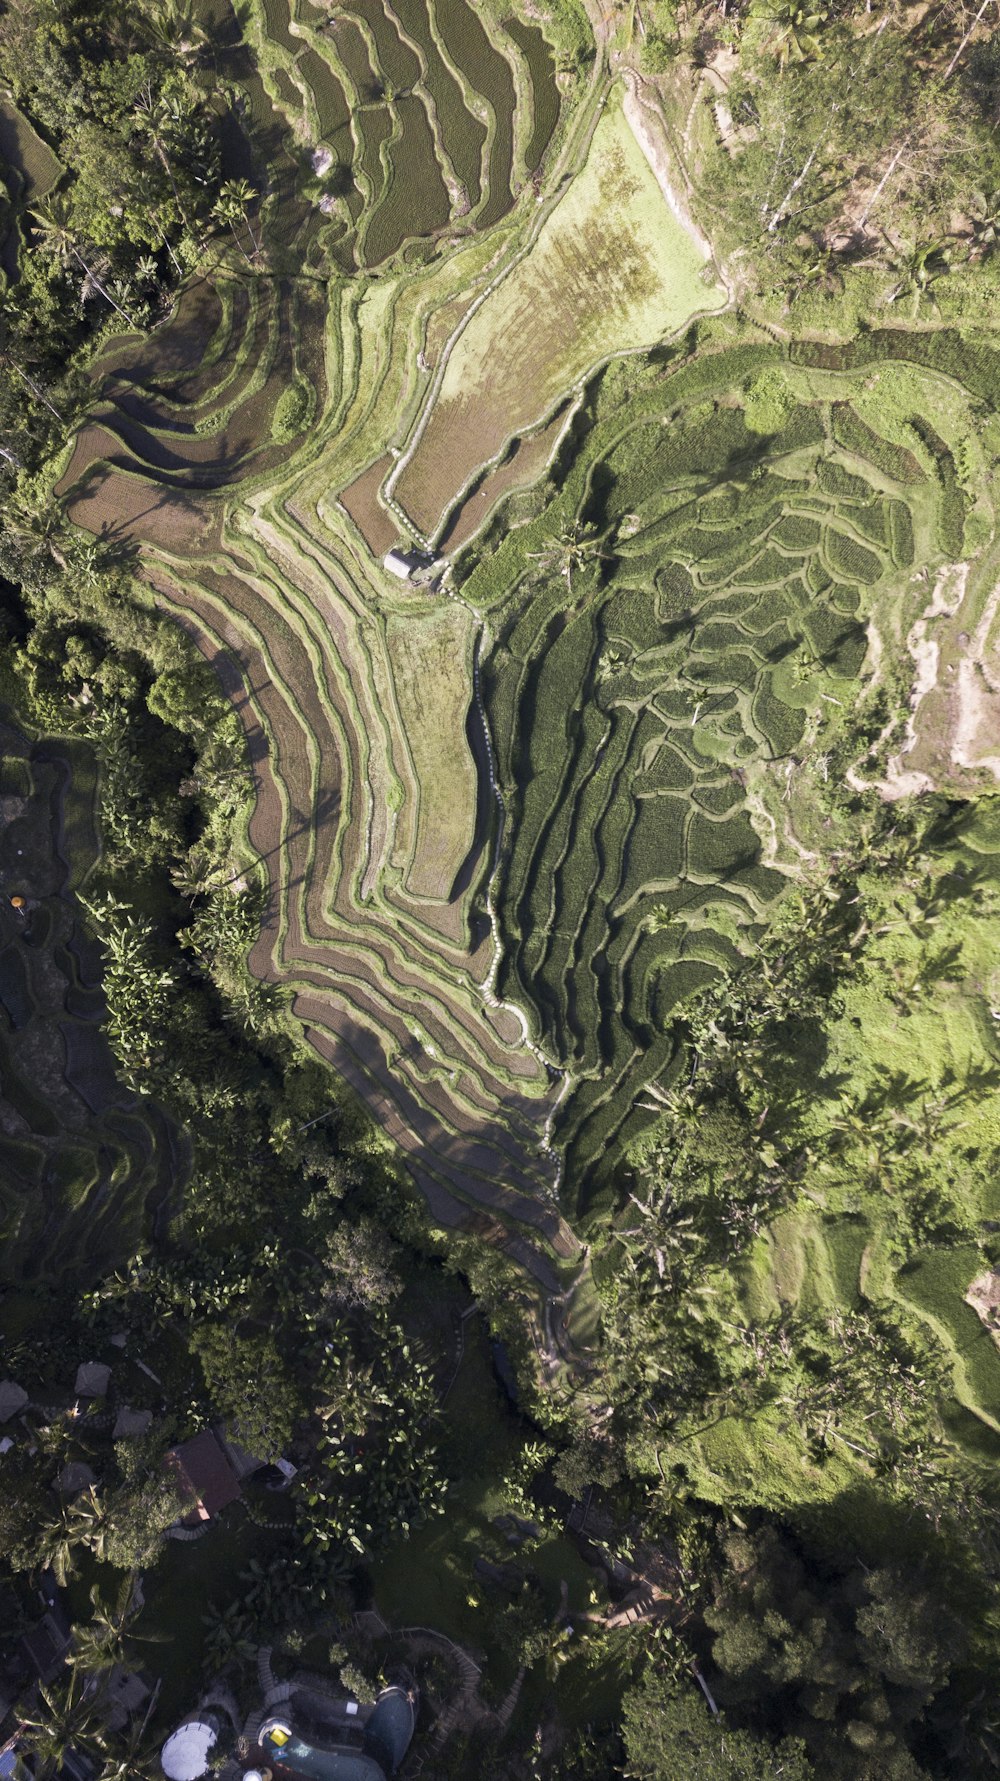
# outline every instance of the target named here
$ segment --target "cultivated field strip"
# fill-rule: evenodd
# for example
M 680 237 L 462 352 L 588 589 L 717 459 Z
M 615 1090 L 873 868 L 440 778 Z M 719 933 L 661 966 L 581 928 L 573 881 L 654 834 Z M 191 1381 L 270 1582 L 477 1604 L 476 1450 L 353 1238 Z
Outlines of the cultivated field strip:
M 599 386 L 572 470 L 546 511 L 511 531 L 501 513 L 461 595 L 488 613 L 495 644 L 482 682 L 508 815 L 496 895 L 505 945 L 497 990 L 533 1012 L 533 1035 L 570 1070 L 571 1088 L 560 1103 L 553 1138 L 567 1151 L 569 1180 L 591 1182 L 651 1115 L 683 1060 L 683 1000 L 751 948 L 768 922 L 798 853 L 787 803 L 790 776 L 821 753 L 863 670 L 873 589 L 879 587 L 880 621 L 900 598 L 902 577 L 946 548 L 943 524 L 953 487 L 944 439 L 927 440 L 925 414 L 937 411 L 933 379 L 914 392 L 925 406 L 894 419 L 907 444 L 883 437 L 853 403 L 865 389 L 859 377 L 795 373 L 778 347 L 761 344 L 699 357 L 669 373 L 609 371 Z M 787 379 L 787 401 L 770 436 L 748 431 L 742 397 L 750 375 L 770 367 Z M 947 554 L 961 551 L 961 514 L 956 514 Z
M 202 303 L 195 314 L 205 348 L 225 337 L 240 362 L 236 376 L 220 361 L 217 384 L 202 370 L 195 403 L 186 402 L 183 375 L 167 388 L 127 388 L 118 362 L 108 369 L 110 401 L 98 405 L 60 486 L 71 514 L 98 517 L 101 488 L 112 494 L 125 476 L 150 491 L 169 483 L 203 516 L 202 548 L 192 555 L 166 548 L 159 532 L 145 561 L 159 600 L 190 627 L 241 708 L 259 783 L 250 839 L 268 861 L 275 896 L 251 968 L 286 985 L 313 1040 L 373 1106 L 393 1107 L 389 1121 L 439 1215 L 464 1221 L 488 1212 L 548 1290 L 559 1283 L 545 1251 L 571 1258 L 577 1247 L 551 1203 L 556 1161 L 542 1147 L 543 1126 L 559 1083 L 524 1043 L 520 1023 L 506 1011 L 484 1009 L 479 983 L 491 959 L 486 936 L 470 947 L 469 917 L 446 884 L 412 857 L 426 824 L 420 813 L 439 790 L 419 780 L 412 722 L 403 728 L 378 581 L 367 553 L 353 550 L 346 528 L 338 540 L 320 517 L 326 474 L 272 492 L 274 465 L 290 448 L 271 445 L 255 459 L 244 449 L 243 415 L 279 363 L 287 368 L 297 312 L 291 302 L 259 293 L 245 305 Z M 333 413 L 353 427 L 369 423 L 380 399 L 378 383 L 361 391 L 357 334 L 346 308 L 347 329 L 325 390 Z M 454 722 L 468 780 L 465 854 L 476 836 L 479 773 L 464 736 L 468 696 L 455 707 Z M 245 488 L 226 518 L 204 486 L 205 463 Z M 392 787 L 402 787 L 407 822 L 399 821 Z M 240 315 L 250 340 L 232 348 Z M 193 328 L 193 310 L 180 307 L 178 326 Z M 441 607 L 430 606 L 428 624 L 441 626 Z
M 382 266 L 400 256 L 422 258 L 426 243 L 452 229 L 489 228 L 509 213 L 523 184 L 538 170 L 559 121 L 560 103 L 552 55 L 538 26 L 520 25 L 516 38 L 479 15 L 468 0 L 350 0 L 328 15 L 300 0 L 267 0 L 253 9 L 248 23 L 267 97 L 309 157 L 319 186 L 329 249 L 344 268 Z

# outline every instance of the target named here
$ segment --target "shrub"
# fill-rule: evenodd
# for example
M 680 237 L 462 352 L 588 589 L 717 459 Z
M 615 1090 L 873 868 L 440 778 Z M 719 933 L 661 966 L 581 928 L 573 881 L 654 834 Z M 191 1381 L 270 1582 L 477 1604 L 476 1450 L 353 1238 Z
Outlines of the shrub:
M 783 372 L 777 367 L 771 367 L 756 374 L 745 386 L 744 420 L 747 428 L 754 433 L 770 436 L 781 431 L 789 420 L 796 404 Z
M 289 443 L 304 431 L 309 416 L 310 402 L 309 391 L 303 382 L 296 378 L 281 394 L 275 408 L 271 430 L 272 438 L 278 443 Z
M 834 438 L 848 451 L 870 463 L 890 479 L 906 484 L 918 484 L 926 481 L 925 474 L 913 453 L 904 447 L 893 444 L 883 438 L 867 425 L 848 403 L 834 403 L 832 410 Z

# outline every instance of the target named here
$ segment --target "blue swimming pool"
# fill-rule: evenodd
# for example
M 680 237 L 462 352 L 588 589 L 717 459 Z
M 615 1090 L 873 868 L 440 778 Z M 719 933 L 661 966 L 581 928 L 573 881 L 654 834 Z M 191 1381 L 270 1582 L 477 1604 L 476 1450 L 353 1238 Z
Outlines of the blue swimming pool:
M 385 1781 L 385 1772 L 377 1761 L 360 1750 L 341 1749 L 325 1750 L 312 1746 L 293 1734 L 284 1742 L 276 1741 L 269 1727 L 260 1736 L 260 1748 L 274 1765 L 323 1781 Z

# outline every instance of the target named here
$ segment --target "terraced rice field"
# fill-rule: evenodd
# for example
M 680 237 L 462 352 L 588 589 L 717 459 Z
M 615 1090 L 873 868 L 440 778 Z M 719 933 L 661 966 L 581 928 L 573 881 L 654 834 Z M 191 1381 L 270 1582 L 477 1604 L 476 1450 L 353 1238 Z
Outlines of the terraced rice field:
M 340 219 L 342 251 L 355 266 L 378 267 L 467 217 L 466 227 L 487 228 L 507 216 L 526 177 L 539 166 L 559 122 L 560 104 L 553 59 L 539 29 L 515 27 L 516 36 L 480 20 L 467 0 L 351 0 L 330 14 L 294 0 L 264 0 L 249 24 L 269 98 L 298 141 L 311 145 L 328 215 Z
M 310 276 L 237 276 L 193 287 L 148 340 L 120 342 L 95 368 L 95 402 L 56 491 L 76 524 L 133 541 L 155 598 L 190 630 L 240 710 L 257 781 L 247 843 L 271 870 L 271 902 L 250 968 L 287 988 L 295 1017 L 401 1148 L 435 1218 L 502 1239 L 550 1295 L 579 1265 L 579 1243 L 562 1216 L 646 1119 L 678 1067 L 682 997 L 750 947 L 781 893 L 792 853 L 783 777 L 805 743 L 816 753 L 862 674 L 873 587 L 889 611 L 902 577 L 960 549 L 965 505 L 956 470 L 956 380 L 921 362 L 923 335 L 869 336 L 858 354 L 798 353 L 710 324 L 693 359 L 662 345 L 655 363 L 621 359 L 583 389 L 608 347 L 651 346 L 723 300 L 702 276 L 703 251 L 673 219 L 613 94 L 603 112 L 597 82 L 546 152 L 547 182 L 521 199 L 515 226 L 485 230 L 491 211 L 510 207 L 546 114 L 521 89 L 550 63 L 530 34 L 513 39 L 458 0 L 357 0 L 328 20 L 300 3 L 257 19 L 260 91 L 306 142 L 324 101 L 313 56 L 329 71 L 328 120 L 342 133 L 339 92 L 350 106 L 351 161 L 303 183 L 278 182 L 263 224 Z M 411 236 L 395 184 L 419 135 L 450 208 L 436 244 Z M 449 523 L 456 559 L 431 589 L 393 581 L 379 561 L 388 543 Z M 751 382 L 765 369 L 788 382 L 788 419 L 773 439 L 751 432 Z M 871 378 L 905 360 L 913 407 L 880 426 Z M 282 426 L 280 404 L 293 384 L 304 392 L 301 431 Z M 482 549 L 459 554 L 504 499 Z M 356 272 L 370 250 L 388 254 L 377 277 Z M 523 491 L 544 470 L 547 494 Z
M 58 158 L 32 127 L 9 95 L 0 94 L 0 160 L 17 173 L 25 202 L 34 205 L 39 204 L 60 178 L 63 170 Z
M 536 240 L 494 284 L 456 332 L 400 465 L 387 487 L 416 530 L 429 541 L 437 538 L 451 506 L 486 463 L 501 457 L 512 438 L 538 423 L 613 345 L 618 351 L 650 345 L 681 327 L 693 314 L 722 306 L 725 295 L 714 282 L 704 283 L 705 257 L 695 241 L 666 208 L 654 175 L 614 98 L 598 123 L 584 168 L 543 223 Z
M 86 749 L 69 743 L 34 745 L 6 725 L 0 725 L 0 1232 L 4 1279 L 23 1283 L 68 1270 L 78 1278 L 89 1278 L 136 1250 L 150 1229 L 169 1216 L 190 1164 L 182 1138 L 153 1102 L 130 1093 L 117 1081 L 112 1053 L 100 1025 L 104 1016 L 100 953 L 77 921 L 67 858 L 78 876 L 97 850 L 93 822 L 94 768 Z M 13 895 L 26 899 L 23 913 L 10 906 Z
M 9 94 L 0 94 L 0 282 L 16 273 L 19 238 L 17 220 L 24 207 L 38 205 L 59 180 L 63 170 L 58 158 L 32 127 Z
M 462 595 L 488 613 L 494 645 L 482 682 L 508 817 L 495 896 L 505 940 L 497 991 L 533 1011 L 533 1034 L 571 1073 L 552 1131 L 567 1155 L 569 1180 L 590 1185 L 652 1113 L 680 1066 L 683 998 L 752 948 L 798 860 L 788 841 L 787 791 L 801 760 L 819 757 L 864 668 L 874 589 L 885 622 L 913 565 L 961 548 L 961 511 L 948 531 L 952 485 L 939 453 L 923 444 L 919 412 L 906 423 L 907 446 L 887 440 L 855 411 L 863 381 L 783 370 L 796 397 L 779 434 L 765 441 L 747 429 L 740 397 L 752 375 L 784 365 L 781 349 L 761 342 L 634 378 L 609 371 L 566 485 L 545 513 L 512 532 L 499 523 Z M 929 379 L 922 392 L 925 413 L 935 412 L 941 396 Z
M 160 340 L 155 386 L 126 385 L 123 353 L 107 359 L 103 392 L 59 487 L 73 518 L 95 530 L 121 530 L 142 543 L 146 573 L 160 600 L 190 627 L 241 708 L 259 784 L 249 842 L 273 867 L 273 908 L 250 963 L 255 971 L 289 985 L 295 1010 L 317 1049 L 331 1058 L 409 1155 L 413 1172 L 438 1217 L 498 1230 L 550 1291 L 559 1286 L 556 1262 L 577 1250 L 552 1201 L 556 1163 L 540 1142 L 558 1080 L 529 1046 L 515 1011 L 485 1007 L 481 987 L 492 960 L 492 939 L 469 900 L 488 863 L 487 741 L 471 705 L 478 627 L 465 608 L 405 595 L 394 611 L 381 575 L 330 495 L 354 432 L 363 440 L 371 399 L 362 375 L 373 359 L 408 374 L 364 329 L 384 326 L 386 317 L 366 303 L 352 313 L 350 289 L 331 289 L 330 306 L 346 327 L 340 354 L 303 355 L 303 342 L 324 339 L 323 320 L 302 319 L 298 294 L 280 289 L 240 304 L 184 303 Z M 312 373 L 314 400 L 327 419 L 303 445 L 264 442 L 254 453 L 243 419 L 293 362 Z M 188 345 L 208 342 L 206 364 L 191 378 Z M 444 294 L 441 272 L 428 275 L 425 303 Z M 387 320 L 410 338 L 412 318 L 400 298 L 401 315 Z M 389 384 L 382 396 L 392 412 L 399 390 Z M 139 344 L 134 364 L 144 371 L 147 348 Z

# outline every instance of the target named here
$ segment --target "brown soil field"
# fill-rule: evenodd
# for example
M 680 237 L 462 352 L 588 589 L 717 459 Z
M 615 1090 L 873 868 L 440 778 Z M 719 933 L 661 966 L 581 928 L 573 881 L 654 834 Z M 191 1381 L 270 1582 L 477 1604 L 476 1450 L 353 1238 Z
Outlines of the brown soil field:
M 195 502 L 187 493 L 118 471 L 95 467 L 93 479 L 86 479 L 72 494 L 64 507 L 71 522 L 96 535 L 110 539 L 130 540 L 177 554 L 194 553 L 205 546 L 211 533 L 217 528 L 219 516 L 203 502 Z
M 451 514 L 437 543 L 439 550 L 454 553 L 463 548 L 486 521 L 499 502 L 516 488 L 531 486 L 543 472 L 554 449 L 565 419 L 565 406 L 538 432 L 517 442 L 505 461 L 487 474 L 481 485 L 467 496 Z
M 377 499 L 377 492 L 392 466 L 393 459 L 386 453 L 365 471 L 340 494 L 339 500 L 360 532 L 373 556 L 379 559 L 399 542 L 401 528 Z

